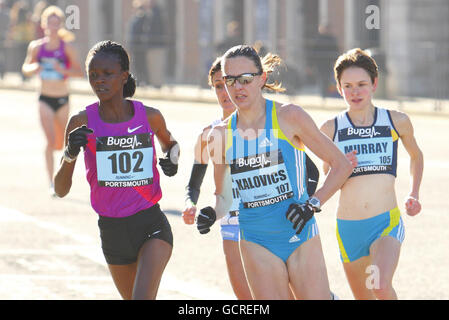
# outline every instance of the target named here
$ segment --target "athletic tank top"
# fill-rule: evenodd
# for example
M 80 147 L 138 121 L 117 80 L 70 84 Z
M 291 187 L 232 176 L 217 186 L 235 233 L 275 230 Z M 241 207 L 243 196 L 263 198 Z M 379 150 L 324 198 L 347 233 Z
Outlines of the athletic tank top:
M 355 126 L 352 122 L 347 112 L 340 113 L 335 119 L 335 130 L 333 140 L 341 151 L 345 154 L 354 150 L 357 150 L 358 167 L 354 168 L 350 177 L 372 174 L 390 174 L 396 177 L 397 163 L 397 150 L 399 135 L 392 122 L 390 112 L 385 109 L 375 107 L 374 120 L 373 125 L 369 126 Z
M 94 133 L 88 136 L 88 142 L 84 154 L 86 170 L 86 176 L 91 188 L 91 203 L 94 210 L 100 215 L 110 217 L 124 217 L 132 215 L 141 210 L 151 207 L 161 199 L 160 177 L 156 165 L 156 152 L 154 146 L 154 134 L 148 122 L 144 106 L 141 102 L 131 101 L 134 108 L 134 117 L 128 121 L 119 123 L 106 123 L 100 119 L 98 102 L 86 107 L 89 128 L 93 129 Z
M 37 58 L 42 68 L 40 75 L 41 80 L 62 80 L 66 78 L 64 75 L 56 71 L 53 66 L 55 62 L 60 64 L 65 69 L 69 68 L 69 60 L 65 52 L 65 42 L 61 39 L 58 49 L 50 51 L 45 48 L 47 43 L 45 43 L 40 46 Z
M 265 128 L 259 132 L 257 138 L 249 140 L 242 137 L 237 129 L 237 111 L 233 114 L 228 124 L 226 144 L 226 163 L 230 164 L 231 176 L 234 181 L 241 199 L 239 207 L 239 221 L 242 227 L 255 230 L 264 230 L 263 226 L 272 225 L 274 230 L 280 220 L 287 225 L 288 221 L 285 217 L 286 210 L 291 203 L 304 203 L 309 197 L 307 192 L 305 151 L 294 146 L 283 133 L 279 126 L 276 113 L 275 101 L 266 100 L 266 115 Z
M 230 170 L 226 170 L 226 171 L 223 183 L 223 190 L 222 195 L 226 202 L 226 204 L 229 208 L 228 213 L 234 216 L 238 214 L 240 199 L 237 187 L 230 174 Z M 223 122 L 221 119 L 216 119 L 211 124 L 212 129 Z

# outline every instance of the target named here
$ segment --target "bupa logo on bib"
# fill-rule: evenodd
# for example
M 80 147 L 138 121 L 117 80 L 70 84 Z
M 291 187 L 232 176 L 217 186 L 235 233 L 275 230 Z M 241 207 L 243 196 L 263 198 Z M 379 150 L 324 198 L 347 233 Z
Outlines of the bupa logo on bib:
M 382 137 L 382 138 L 387 137 L 391 137 L 391 130 L 389 126 L 374 126 L 367 128 L 356 128 L 350 127 L 338 130 L 338 135 L 339 141 L 342 141 L 358 139 L 370 139 Z
M 138 141 L 137 137 L 135 134 L 134 136 L 124 137 L 108 137 L 106 143 L 107 146 L 110 147 L 116 146 L 120 148 L 121 149 L 125 149 L 129 148 L 130 149 L 134 149 L 140 146 L 144 143 Z
M 151 137 L 151 133 L 146 133 L 142 134 L 139 134 L 127 136 L 115 136 L 97 137 L 97 151 L 103 151 L 126 150 L 131 150 L 152 147 Z
M 262 168 L 271 164 L 271 160 L 266 157 L 264 153 L 255 157 L 247 158 L 241 158 L 237 159 L 237 165 L 239 168 L 244 167 L 249 167 L 253 169 L 258 168 Z
M 363 138 L 368 138 L 366 137 L 372 138 L 381 134 L 381 133 L 376 131 L 376 127 L 372 126 L 374 127 L 368 128 L 355 128 L 351 127 L 347 128 L 347 136 L 355 136 L 353 135 Z
M 261 169 L 277 165 L 277 164 L 284 163 L 284 159 L 280 150 L 274 150 L 276 151 L 267 152 L 259 154 L 235 159 L 231 166 L 231 173 L 237 173 Z

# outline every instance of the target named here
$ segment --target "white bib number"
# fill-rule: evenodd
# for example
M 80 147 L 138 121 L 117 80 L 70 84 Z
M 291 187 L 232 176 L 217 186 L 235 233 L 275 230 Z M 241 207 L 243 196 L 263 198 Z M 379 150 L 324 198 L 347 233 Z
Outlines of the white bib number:
M 153 154 L 153 147 L 150 133 L 126 136 L 106 137 L 97 137 L 96 148 L 96 158 L 98 182 L 100 186 L 111 187 L 132 187 L 152 184 L 153 178 L 153 170 L 152 166 Z

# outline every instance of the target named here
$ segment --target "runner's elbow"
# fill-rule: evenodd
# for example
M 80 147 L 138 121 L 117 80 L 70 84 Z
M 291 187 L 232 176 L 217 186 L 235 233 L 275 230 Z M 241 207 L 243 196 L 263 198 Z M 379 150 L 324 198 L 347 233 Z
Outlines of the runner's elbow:
M 62 198 L 66 196 L 68 194 L 69 190 L 63 190 L 59 188 L 58 189 L 55 185 L 55 190 L 54 190 L 56 195 L 60 198 Z

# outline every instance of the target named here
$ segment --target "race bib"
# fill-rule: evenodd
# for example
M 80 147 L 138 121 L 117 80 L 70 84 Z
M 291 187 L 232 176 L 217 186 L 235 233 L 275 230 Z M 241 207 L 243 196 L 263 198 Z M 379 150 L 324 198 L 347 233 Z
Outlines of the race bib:
M 231 174 L 239 193 L 244 208 L 252 208 L 263 207 L 287 200 L 289 198 L 293 197 L 293 193 L 281 150 L 276 150 L 256 155 L 238 158 L 231 164 Z
M 355 150 L 357 151 L 356 157 L 357 155 L 358 166 L 352 170 L 354 175 L 366 172 L 383 172 L 392 170 L 393 160 L 393 141 L 390 126 L 374 126 L 369 128 L 355 128 L 349 127 L 338 131 L 338 148 L 345 154 Z
M 58 72 L 54 69 L 54 65 L 55 63 L 59 64 L 62 68 L 66 68 L 65 67 L 58 59 L 54 58 L 42 57 L 40 63 L 42 69 L 40 73 L 40 76 L 42 80 L 60 80 L 64 79 L 64 75 Z
M 231 206 L 229 210 L 229 214 L 230 214 L 233 216 L 237 216 L 239 212 L 238 213 L 239 208 L 240 200 L 239 190 L 238 189 L 235 185 L 234 181 L 232 179 L 232 189 L 231 187 L 232 195 L 232 202 Z
M 96 156 L 98 184 L 105 187 L 133 187 L 153 184 L 153 147 L 150 133 L 139 134 L 126 136 L 104 137 L 97 137 L 96 142 Z

